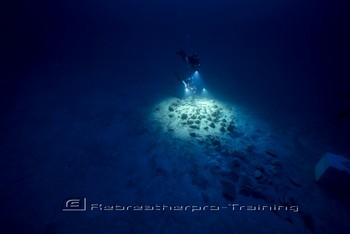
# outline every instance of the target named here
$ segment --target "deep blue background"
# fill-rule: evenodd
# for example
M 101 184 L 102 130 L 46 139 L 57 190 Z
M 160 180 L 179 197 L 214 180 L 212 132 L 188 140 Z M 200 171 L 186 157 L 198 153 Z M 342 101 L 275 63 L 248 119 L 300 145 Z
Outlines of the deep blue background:
M 333 1 L 298 0 L 240 1 L 219 0 L 213 1 L 126 1 L 65 1 L 13 1 L 1 9 L 2 21 L 2 66 L 0 91 L 1 115 L 5 116 L 13 107 L 19 97 L 26 97 L 35 83 L 40 83 L 40 91 L 46 87 L 51 90 L 53 84 L 68 85 L 77 79 L 85 79 L 86 74 L 99 74 L 95 77 L 91 75 L 88 81 L 97 86 L 101 75 L 113 76 L 125 87 L 132 85 L 147 86 L 154 83 L 164 84 L 169 96 L 176 95 L 176 89 L 180 86 L 173 74 L 174 70 L 182 70 L 185 66 L 175 52 L 181 48 L 188 52 L 196 50 L 201 58 L 201 74 L 208 88 L 214 95 L 251 109 L 252 113 L 275 124 L 276 129 L 295 125 L 312 135 L 315 142 L 328 145 L 339 154 L 350 155 L 349 143 L 350 115 L 338 120 L 334 118 L 336 114 L 350 107 L 350 25 L 349 2 L 345 0 Z M 1 126 L 2 140 L 7 140 L 7 144 L 12 144 L 11 126 Z M 79 91 L 80 86 L 71 88 Z
M 4 9 L 3 58 L 5 70 L 2 85 L 3 101 L 11 96 L 21 95 L 20 87 L 33 80 L 32 75 L 46 79 L 57 79 L 57 75 L 73 73 L 93 73 L 97 71 L 115 75 L 122 82 L 150 83 L 162 79 L 167 79 L 177 85 L 172 73 L 179 61 L 174 51 L 181 49 L 189 51 L 195 50 L 200 54 L 202 63 L 202 75 L 208 85 L 213 92 L 257 109 L 261 105 L 268 109 L 269 117 L 278 116 L 278 119 L 285 119 L 290 115 L 295 114 L 303 118 L 315 119 L 320 118 L 324 121 L 331 121 L 331 126 L 322 128 L 323 122 L 313 128 L 326 130 L 325 135 L 334 134 L 335 136 L 347 134 L 348 130 L 349 117 L 332 122 L 333 116 L 350 106 L 349 98 L 344 98 L 344 94 L 349 94 L 350 35 L 349 30 L 349 3 L 345 1 L 222 1 L 176 1 L 168 3 L 161 1 L 134 1 L 126 3 L 111 1 L 26 1 L 16 1 Z

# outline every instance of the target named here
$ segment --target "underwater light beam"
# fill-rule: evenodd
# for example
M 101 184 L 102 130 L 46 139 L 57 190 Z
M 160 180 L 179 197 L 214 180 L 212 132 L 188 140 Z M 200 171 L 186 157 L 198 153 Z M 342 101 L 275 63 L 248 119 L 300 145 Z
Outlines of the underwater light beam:
M 163 130 L 168 133 L 171 132 L 174 136 L 186 139 L 207 139 L 207 135 L 216 136 L 229 134 L 233 131 L 233 127 L 235 124 L 235 115 L 234 111 L 231 107 L 213 99 L 194 97 L 191 95 L 191 89 L 189 91 L 184 99 L 172 98 L 165 100 L 158 104 L 157 111 L 151 113 L 158 123 L 164 127 Z
M 194 78 L 199 78 L 200 76 L 198 71 L 195 71 L 192 76 Z

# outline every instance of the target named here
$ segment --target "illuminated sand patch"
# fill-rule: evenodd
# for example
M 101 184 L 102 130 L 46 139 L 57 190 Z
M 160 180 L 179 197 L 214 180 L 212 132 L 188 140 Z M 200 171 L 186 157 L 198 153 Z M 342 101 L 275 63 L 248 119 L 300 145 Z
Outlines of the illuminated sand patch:
M 152 146 L 147 152 L 151 155 L 153 169 L 158 176 L 172 175 L 170 178 L 178 178 L 182 175 L 187 175 L 185 182 L 198 187 L 201 191 L 201 197 L 205 203 L 211 199 L 216 200 L 224 199 L 231 202 L 241 197 L 263 200 L 267 204 L 276 204 L 288 207 L 293 205 L 292 192 L 279 193 L 289 187 L 300 188 L 301 184 L 298 173 L 286 171 L 283 163 L 286 153 L 282 144 L 276 144 L 276 136 L 271 133 L 269 125 L 261 121 L 252 115 L 248 115 L 243 108 L 236 105 L 225 104 L 214 99 L 198 98 L 189 97 L 185 99 L 170 98 L 159 103 L 151 110 L 151 122 L 153 129 L 160 133 L 156 141 L 160 148 L 156 149 Z M 177 172 L 179 176 L 172 176 Z M 174 165 L 179 165 L 176 169 Z M 285 216 L 287 220 L 290 216 Z
M 172 98 L 164 101 L 157 105 L 153 114 L 153 118 L 162 126 L 162 130 L 173 134 L 176 136 L 184 138 L 194 138 L 198 139 L 210 136 L 220 136 L 234 133 L 236 126 L 236 120 L 233 107 L 228 106 L 214 100 L 202 98 L 197 98 L 189 97 L 191 98 L 183 99 Z
M 157 103 L 151 111 L 149 121 L 150 127 L 154 130 L 171 137 L 176 141 L 184 141 L 187 143 L 199 143 L 206 148 L 215 149 L 215 151 L 224 154 L 243 153 L 253 151 L 257 153 L 264 153 L 267 148 L 271 148 L 283 150 L 283 145 L 276 146 L 275 142 L 274 135 L 270 133 L 270 128 L 267 124 L 248 114 L 244 108 L 227 103 L 220 102 L 214 99 L 189 97 L 184 99 L 170 98 Z

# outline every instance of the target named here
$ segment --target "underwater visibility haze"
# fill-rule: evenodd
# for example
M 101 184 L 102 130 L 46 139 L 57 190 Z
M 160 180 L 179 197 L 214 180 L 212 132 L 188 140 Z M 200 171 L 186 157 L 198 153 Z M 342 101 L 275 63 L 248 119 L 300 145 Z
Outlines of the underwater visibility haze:
M 304 1 L 210 0 L 142 1 L 14 1 L 3 7 L 2 65 L 0 92 L 1 217 L 0 233 L 348 233 L 350 213 L 350 14 L 348 1 Z

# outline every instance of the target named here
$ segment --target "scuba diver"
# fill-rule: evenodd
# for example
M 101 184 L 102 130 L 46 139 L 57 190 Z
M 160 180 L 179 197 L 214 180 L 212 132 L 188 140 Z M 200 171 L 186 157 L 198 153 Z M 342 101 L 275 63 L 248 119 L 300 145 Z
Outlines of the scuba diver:
M 192 74 L 188 77 L 181 77 L 178 73 L 174 71 L 175 76 L 177 77 L 180 82 L 184 85 L 186 92 L 187 92 L 192 95 L 196 94 L 198 90 L 202 88 L 202 84 L 198 73 L 198 70 L 200 66 L 200 62 L 198 54 L 194 52 L 190 56 L 186 54 L 186 52 L 182 50 L 180 50 L 176 52 L 181 58 L 181 59 L 185 61 Z M 194 73 L 191 72 L 195 71 L 194 72 Z M 205 90 L 204 87 L 203 90 Z
M 175 76 L 179 79 L 178 80 L 184 84 L 186 90 L 188 91 L 192 91 L 194 93 L 196 92 L 197 88 L 193 77 L 190 77 L 185 79 L 181 78 L 177 72 L 175 70 L 174 72 Z
M 185 51 L 181 50 L 180 49 L 177 53 L 187 64 L 189 68 L 196 71 L 198 70 L 200 66 L 200 62 L 198 54 L 194 52 L 193 53 L 191 56 L 188 56 Z

